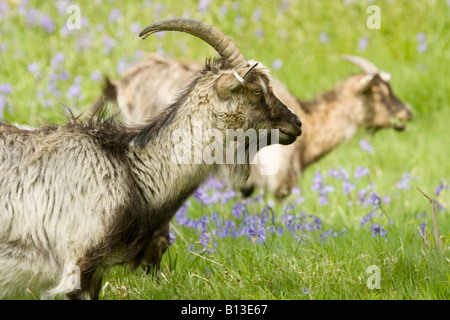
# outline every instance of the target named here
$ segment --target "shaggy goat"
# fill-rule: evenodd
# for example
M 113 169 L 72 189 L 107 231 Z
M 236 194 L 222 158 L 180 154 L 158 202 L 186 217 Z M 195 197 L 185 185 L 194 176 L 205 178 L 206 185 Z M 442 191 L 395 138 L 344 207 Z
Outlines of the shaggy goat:
M 269 72 L 246 60 L 229 38 L 210 25 L 190 19 L 166 19 L 150 25 L 139 34 L 144 38 L 157 31 L 178 31 L 187 32 L 202 39 L 215 48 L 222 58 L 207 63 L 175 101 L 150 124 L 132 128 L 117 125 L 110 121 L 102 122 L 74 119 L 64 126 L 49 126 L 26 131 L 4 122 L 0 135 L 0 298 L 24 296 L 27 289 L 42 292 L 41 298 L 61 294 L 70 299 L 98 299 L 103 273 L 111 266 L 121 264 L 140 265 L 149 247 L 155 245 L 153 239 L 164 233 L 171 218 L 185 200 L 208 176 L 225 166 L 218 163 L 173 161 L 181 154 L 173 151 L 180 146 L 179 138 L 194 140 L 184 150 L 188 152 L 192 146 L 194 157 L 212 145 L 219 151 L 231 145 L 225 141 L 229 129 L 279 130 L 279 143 L 290 144 L 301 134 L 300 119 L 273 95 Z M 223 140 L 216 139 L 204 146 L 205 135 L 191 135 L 199 122 L 204 130 L 214 128 L 223 134 Z M 232 163 L 230 174 L 237 182 L 244 181 L 249 173 L 248 159 L 245 163 Z M 181 131 L 185 136 L 177 135 Z
M 252 169 L 249 180 L 241 189 L 244 195 L 249 195 L 255 187 L 263 187 L 269 189 L 278 198 L 282 198 L 290 193 L 291 189 L 295 186 L 301 173 L 305 168 L 325 155 L 341 143 L 351 138 L 360 126 L 370 128 L 392 127 L 398 131 L 405 128 L 401 121 L 409 121 L 412 115 L 409 107 L 401 102 L 394 94 L 389 83 L 391 75 L 379 70 L 370 62 L 363 58 L 351 56 L 343 56 L 343 58 L 355 64 L 362 69 L 363 73 L 351 76 L 332 90 L 317 96 L 314 101 L 301 101 L 296 97 L 279 81 L 273 80 L 272 84 L 275 95 L 304 120 L 303 135 L 294 144 L 287 146 L 274 145 L 257 152 L 258 159 Z M 158 113 L 160 106 L 171 102 L 176 92 L 190 79 L 201 66 L 196 62 L 187 62 L 153 55 L 127 71 L 122 80 L 107 80 L 104 95 L 110 100 L 115 100 L 129 122 L 140 123 Z M 276 171 L 276 175 L 260 175 L 263 168 L 267 172 Z M 156 84 L 162 90 L 158 92 L 154 88 Z

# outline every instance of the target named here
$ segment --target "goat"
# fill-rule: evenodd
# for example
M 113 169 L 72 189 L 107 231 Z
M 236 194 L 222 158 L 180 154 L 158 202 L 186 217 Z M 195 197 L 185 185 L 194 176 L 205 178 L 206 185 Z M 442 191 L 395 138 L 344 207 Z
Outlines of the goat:
M 323 157 L 342 143 L 351 139 L 360 127 L 376 130 L 389 127 L 402 132 L 406 127 L 405 122 L 412 119 L 411 107 L 398 99 L 394 94 L 390 84 L 391 74 L 380 70 L 371 62 L 360 57 L 342 55 L 343 59 L 353 63 L 362 69 L 363 73 L 350 76 L 331 90 L 316 96 L 314 100 L 308 101 L 301 100 L 292 95 L 284 85 L 274 80 L 273 85 L 275 94 L 298 115 L 304 120 L 303 135 L 294 144 L 287 146 L 281 146 L 273 145 L 258 152 L 256 163 L 248 180 L 241 190 L 244 195 L 250 195 L 256 187 L 263 187 L 269 190 L 279 199 L 286 197 L 297 184 L 301 173 L 310 165 Z M 274 159 L 273 154 L 277 154 L 280 162 L 276 165 L 279 169 L 275 175 L 260 175 L 261 167 L 274 165 L 271 161 L 263 161 L 263 159 Z
M 228 129 L 257 130 L 279 129 L 279 144 L 292 144 L 301 133 L 301 121 L 273 94 L 269 72 L 245 58 L 231 40 L 216 28 L 196 20 L 175 18 L 158 21 L 146 27 L 139 35 L 144 38 L 157 31 L 179 31 L 189 33 L 203 40 L 215 48 L 222 58 L 207 62 L 180 94 L 176 100 L 153 121 L 145 125 L 132 127 L 118 124 L 109 120 L 100 121 L 93 117 L 73 119 L 63 126 L 46 126 L 26 131 L 7 123 L 1 125 L 0 136 L 0 298 L 23 297 L 27 289 L 41 292 L 41 298 L 59 295 L 69 299 L 98 299 L 104 272 L 113 265 L 126 264 L 135 268 L 141 264 L 155 238 L 165 231 L 174 214 L 186 199 L 211 173 L 215 174 L 226 166 L 219 163 L 181 163 L 173 160 L 174 150 L 178 144 L 174 134 L 180 130 L 193 139 L 193 145 L 201 146 L 199 153 L 214 143 L 218 150 L 229 148 L 225 139 Z M 190 135 L 197 122 L 204 128 L 214 128 L 223 134 L 223 141 L 215 140 L 204 147 L 203 136 Z M 229 172 L 231 178 L 241 184 L 248 176 L 250 167 L 247 159 L 244 163 L 233 163 Z M 192 150 L 189 144 L 185 150 Z
M 287 196 L 298 181 L 299 176 L 310 165 L 353 136 L 359 127 L 375 128 L 392 127 L 397 130 L 402 130 L 406 127 L 402 122 L 411 120 L 412 114 L 409 106 L 401 102 L 394 94 L 389 82 L 391 75 L 382 71 L 369 61 L 360 57 L 344 55 L 342 58 L 355 64 L 362 69 L 363 73 L 350 76 L 331 90 L 319 95 L 312 101 L 302 101 L 295 96 L 280 82 L 274 79 L 272 83 L 275 95 L 304 120 L 303 134 L 294 144 L 287 146 L 275 145 L 262 149 L 257 155 L 256 164 L 252 165 L 251 175 L 246 184 L 240 188 L 245 197 L 250 195 L 256 187 L 263 187 L 269 190 L 279 199 Z M 127 71 L 122 80 L 111 80 L 107 78 L 104 93 L 107 99 L 115 101 L 129 122 L 135 123 L 144 122 L 150 117 L 158 113 L 161 105 L 171 103 L 175 94 L 192 76 L 201 66 L 196 62 L 186 62 L 153 55 Z M 153 89 L 155 82 L 162 89 L 160 95 Z M 261 175 L 263 167 L 268 173 L 277 171 L 275 175 Z M 278 153 L 278 157 L 272 156 Z M 271 166 L 277 167 L 272 170 Z

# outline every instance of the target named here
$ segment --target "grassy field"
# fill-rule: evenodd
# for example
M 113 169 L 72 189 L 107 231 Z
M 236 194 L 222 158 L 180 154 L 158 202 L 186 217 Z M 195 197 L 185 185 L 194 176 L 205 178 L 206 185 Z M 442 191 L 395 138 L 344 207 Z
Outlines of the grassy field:
M 202 187 L 186 202 L 172 222 L 173 243 L 163 259 L 161 275 L 156 279 L 139 270 L 132 272 L 120 266 L 107 272 L 101 293 L 101 299 L 450 299 L 450 148 L 450 2 L 443 0 L 405 1 L 300 0 L 252 1 L 149 1 L 12 1 L 0 0 L 0 117 L 12 122 L 34 125 L 47 121 L 64 123 L 68 106 L 75 113 L 82 111 L 99 96 L 103 75 L 118 77 L 130 66 L 152 52 L 202 61 L 215 55 L 213 49 L 194 37 L 179 33 L 161 33 L 142 41 L 137 35 L 142 28 L 156 20 L 176 16 L 200 19 L 215 26 L 230 36 L 245 56 L 262 62 L 299 97 L 307 99 L 329 88 L 358 69 L 340 58 L 341 54 L 359 55 L 369 59 L 382 69 L 393 74 L 392 87 L 399 98 L 413 106 L 414 118 L 404 133 L 383 130 L 374 134 L 361 130 L 357 136 L 308 169 L 299 182 L 299 189 L 282 203 L 275 202 L 270 194 L 258 194 L 246 201 L 214 181 Z M 71 16 L 66 10 L 70 4 L 75 4 L 81 9 L 81 27 L 74 30 L 67 29 L 66 22 Z M 380 9 L 380 30 L 366 27 L 368 5 L 377 5 Z M 434 199 L 439 249 L 436 243 L 431 203 L 418 189 Z M 360 147 L 360 140 L 368 141 L 374 150 L 371 154 Z M 351 192 L 347 193 L 343 182 L 352 184 Z M 367 272 L 370 266 L 375 266 L 375 273 Z M 360 176 L 361 168 L 366 168 L 364 176 Z

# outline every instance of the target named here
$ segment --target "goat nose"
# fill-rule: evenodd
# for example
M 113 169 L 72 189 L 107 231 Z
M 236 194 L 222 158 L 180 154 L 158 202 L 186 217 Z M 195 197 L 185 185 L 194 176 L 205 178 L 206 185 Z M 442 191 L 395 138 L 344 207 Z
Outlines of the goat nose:
M 294 115 L 294 121 L 297 126 L 300 127 L 302 126 L 302 123 L 300 119 L 297 115 Z

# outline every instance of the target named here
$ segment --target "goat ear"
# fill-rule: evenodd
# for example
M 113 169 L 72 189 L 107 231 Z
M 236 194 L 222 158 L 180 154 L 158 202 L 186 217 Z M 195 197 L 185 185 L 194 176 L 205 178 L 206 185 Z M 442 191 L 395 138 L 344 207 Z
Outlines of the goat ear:
M 365 93 L 372 85 L 375 78 L 376 74 L 366 74 L 365 76 L 361 78 L 357 84 L 355 86 L 355 91 L 358 93 Z
M 240 80 L 238 78 L 239 74 L 235 73 L 238 75 L 226 73 L 221 76 L 220 76 L 218 80 L 216 82 L 216 88 L 218 96 L 222 99 L 226 99 L 230 98 L 232 91 L 242 84 Z

